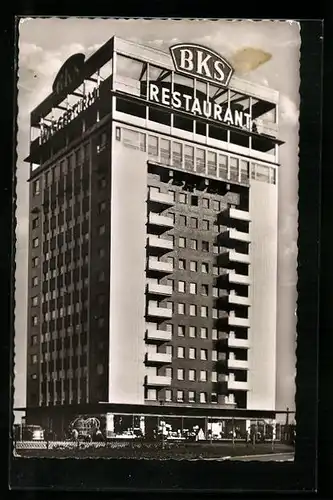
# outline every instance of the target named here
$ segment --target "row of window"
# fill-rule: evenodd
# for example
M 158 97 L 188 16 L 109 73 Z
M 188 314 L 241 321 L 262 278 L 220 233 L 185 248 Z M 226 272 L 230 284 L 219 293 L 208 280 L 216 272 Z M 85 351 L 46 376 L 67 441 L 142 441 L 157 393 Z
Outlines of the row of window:
M 222 273 L 223 268 L 219 268 L 218 266 L 213 266 L 209 263 L 205 262 L 201 262 L 200 266 L 198 262 L 193 260 L 188 261 L 190 265 L 187 265 L 186 259 L 179 258 L 178 261 L 178 266 L 177 266 L 179 270 L 186 270 L 188 269 L 193 272 L 198 272 L 199 266 L 200 268 L 200 272 L 204 274 L 212 273 L 213 275 L 217 276 Z M 170 263 L 175 269 L 175 257 L 167 257 L 166 262 Z
M 192 206 L 199 206 L 204 209 L 211 209 L 215 211 L 220 212 L 221 208 L 221 204 L 220 200 L 211 199 L 206 197 L 202 197 L 197 195 L 179 192 L 180 191 L 168 190 L 168 193 L 172 199 L 174 201 L 181 204 L 188 204 Z M 160 188 L 158 187 L 150 186 L 148 190 L 152 193 L 160 193 Z
M 166 331 L 174 333 L 176 328 L 177 335 L 183 337 L 187 336 L 186 335 L 187 330 L 189 338 L 196 338 L 198 335 L 198 330 L 200 338 L 204 339 L 208 339 L 209 329 L 205 327 L 197 328 L 196 326 L 178 325 L 176 326 L 172 324 L 166 324 Z M 211 340 L 218 340 L 218 329 L 213 328 L 211 331 Z
M 183 141 L 167 139 L 161 136 L 152 135 L 148 135 L 129 128 L 121 128 L 116 133 L 116 137 L 123 142 L 124 146 L 149 152 L 147 156 L 161 163 L 174 166 L 188 171 L 192 171 L 206 176 L 215 177 L 233 182 L 248 183 L 251 169 L 251 177 L 254 179 L 275 184 L 276 182 L 276 172 L 275 168 L 257 163 L 249 163 L 249 161 L 226 154 L 219 153 L 217 150 L 208 149 L 203 147 L 193 146 Z
M 205 392 L 200 392 L 198 393 L 192 390 L 186 391 L 187 398 L 185 398 L 185 390 L 179 390 L 173 391 L 170 389 L 165 389 L 165 401 L 168 402 L 176 401 L 177 402 L 184 402 L 193 403 L 197 402 L 202 403 L 207 403 L 209 402 L 214 403 L 218 403 L 218 397 L 217 393 L 210 393 L 209 395 Z M 146 399 L 150 401 L 157 401 L 157 389 L 148 389 L 146 395 Z
M 66 378 L 70 379 L 74 377 L 82 377 L 86 378 L 88 374 L 88 367 L 86 366 L 82 366 L 78 368 L 77 367 L 74 371 L 73 369 L 54 371 L 50 372 L 44 375 L 40 375 L 40 381 L 48 381 L 55 380 L 53 381 L 60 380 Z M 37 373 L 32 373 L 31 376 L 32 379 L 35 380 L 38 378 Z
M 224 316 L 226 313 L 223 311 L 216 308 L 211 308 L 207 306 L 198 306 L 194 304 L 177 303 L 177 304 L 171 301 L 166 301 L 166 307 L 174 313 L 181 315 L 198 316 L 200 310 L 200 317 L 205 318 L 212 317 L 213 319 L 217 319 Z M 153 307 L 158 307 L 158 301 L 149 300 L 149 305 Z

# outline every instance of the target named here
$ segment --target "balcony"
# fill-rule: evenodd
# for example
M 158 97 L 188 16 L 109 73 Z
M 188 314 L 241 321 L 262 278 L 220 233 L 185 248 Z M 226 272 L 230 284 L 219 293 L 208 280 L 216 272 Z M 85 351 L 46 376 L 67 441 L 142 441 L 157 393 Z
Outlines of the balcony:
M 250 285 L 250 280 L 249 276 L 245 275 L 237 274 L 234 270 L 228 269 L 224 269 L 221 273 L 218 278 L 219 281 L 224 282 L 230 285 L 238 284 L 245 285 Z
M 148 259 L 147 270 L 148 274 L 159 277 L 165 275 L 169 274 L 173 272 L 173 264 L 168 262 L 163 262 L 150 258 Z
M 245 360 L 241 360 L 233 358 L 229 358 L 228 361 L 228 367 L 229 369 L 246 370 L 249 368 L 248 363 L 249 362 Z
M 219 219 L 222 221 L 229 222 L 233 220 L 237 220 L 246 222 L 250 222 L 251 220 L 249 212 L 244 210 L 240 210 L 235 208 L 229 208 L 219 213 Z
M 148 235 L 147 241 L 147 245 L 148 253 L 152 255 L 160 256 L 172 251 L 174 247 L 173 242 L 170 240 L 153 235 Z
M 148 197 L 147 201 L 148 205 L 148 210 L 150 210 L 153 212 L 160 212 L 174 205 L 174 201 L 172 196 L 171 195 L 153 191 L 152 190 L 148 192 Z
M 249 386 L 248 382 L 244 382 L 232 380 L 229 380 L 228 383 L 228 390 L 232 391 L 237 390 L 247 391 L 249 390 Z
M 172 310 L 168 308 L 162 307 L 155 305 L 148 304 L 147 312 L 146 316 L 150 318 L 157 319 L 168 319 L 172 318 Z
M 148 216 L 148 222 L 147 224 L 148 228 L 148 232 L 157 235 L 155 234 L 159 235 L 168 230 L 173 228 L 174 224 L 173 219 L 172 217 L 150 212 Z
M 171 377 L 166 376 L 154 375 L 147 375 L 145 378 L 145 384 L 148 386 L 159 386 L 157 387 L 170 386 L 171 384 Z
M 250 305 L 250 301 L 249 297 L 240 296 L 233 291 L 231 290 L 229 293 L 225 291 L 224 295 L 223 295 L 218 298 L 219 302 L 225 305 L 233 306 L 235 305 L 249 307 Z
M 243 339 L 235 337 L 236 336 L 232 333 L 230 333 L 228 337 L 228 344 L 229 348 L 243 348 L 248 349 L 250 346 L 249 340 L 247 339 Z
M 239 231 L 234 228 L 230 228 L 226 230 L 219 234 L 219 239 L 222 243 L 223 241 L 227 242 L 241 242 L 250 243 L 250 235 L 247 233 Z
M 245 318 L 236 316 L 234 314 L 230 313 L 231 314 L 226 314 L 222 317 L 219 318 L 219 322 L 230 327 L 242 327 L 249 328 L 250 326 L 250 322 L 249 318 Z
M 172 340 L 172 333 L 169 331 L 159 330 L 155 329 L 153 330 L 146 330 L 146 341 L 149 341 L 154 343 L 157 342 L 167 342 Z
M 233 249 L 229 249 L 225 248 L 219 255 L 218 258 L 218 262 L 220 266 L 229 266 L 234 264 L 235 263 L 239 263 L 250 264 L 250 256 L 247 254 L 245 254 L 237 252 Z
M 147 283 L 146 290 L 147 295 L 153 296 L 156 297 L 164 297 L 171 296 L 173 291 L 171 286 L 167 285 L 163 285 L 156 283 Z
M 172 358 L 171 354 L 164 353 L 160 353 L 156 352 L 157 353 L 147 353 L 146 356 L 145 360 L 146 364 L 157 365 L 165 364 L 169 364 L 172 362 Z

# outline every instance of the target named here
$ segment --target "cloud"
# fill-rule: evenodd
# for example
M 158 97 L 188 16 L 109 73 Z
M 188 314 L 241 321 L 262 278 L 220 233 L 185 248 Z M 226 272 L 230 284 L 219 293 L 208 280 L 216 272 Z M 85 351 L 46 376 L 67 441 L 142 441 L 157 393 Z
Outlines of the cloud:
M 288 96 L 281 94 L 280 97 L 280 113 L 281 119 L 285 124 L 292 125 L 296 125 L 298 124 L 299 116 L 299 110 L 296 104 Z

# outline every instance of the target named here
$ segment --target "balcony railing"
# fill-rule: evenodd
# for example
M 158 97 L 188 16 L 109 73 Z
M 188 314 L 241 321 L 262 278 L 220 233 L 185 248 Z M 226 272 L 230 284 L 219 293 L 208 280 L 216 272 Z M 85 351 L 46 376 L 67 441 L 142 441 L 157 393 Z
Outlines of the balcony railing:
M 148 196 L 148 208 L 152 210 L 153 212 L 166 210 L 165 209 L 174 205 L 174 201 L 172 196 L 169 194 L 161 193 L 159 192 L 149 191 Z
M 157 318 L 163 318 L 170 319 L 172 316 L 172 310 L 168 308 L 148 304 L 147 312 L 147 316 Z
M 231 369 L 241 369 L 246 370 L 249 368 L 248 363 L 248 361 L 236 359 L 234 358 L 229 358 L 228 361 L 228 368 Z
M 168 296 L 172 295 L 172 286 L 159 284 L 157 283 L 147 283 L 146 290 L 147 294 L 157 296 Z
M 156 342 L 164 342 L 171 341 L 172 339 L 172 334 L 170 331 L 160 330 L 155 329 L 153 330 L 148 329 L 146 332 L 146 339 L 147 341 Z
M 225 264 L 229 265 L 233 263 L 241 263 L 250 264 L 250 256 L 247 254 L 245 254 L 237 252 L 233 249 L 223 248 L 223 249 L 219 255 L 219 263 L 221 266 Z
M 161 234 L 169 229 L 173 228 L 174 225 L 173 218 L 169 216 L 163 215 L 161 215 L 157 213 L 150 212 L 148 216 L 148 232 L 154 234 Z
M 169 252 L 173 250 L 174 246 L 173 241 L 154 235 L 148 235 L 147 241 L 147 245 L 148 253 L 152 254 L 153 255 L 162 255 Z
M 228 346 L 231 348 L 244 348 L 248 349 L 250 346 L 249 340 L 247 339 L 243 339 L 235 337 L 235 335 L 231 333 L 230 333 L 228 337 Z
M 145 382 L 147 386 L 159 386 L 161 387 L 166 386 L 170 386 L 171 384 L 171 377 L 158 375 L 147 375 L 145 379 Z
M 249 328 L 250 326 L 250 322 L 249 318 L 239 317 L 232 314 L 232 312 L 229 314 L 225 312 L 219 319 L 219 322 L 230 327 L 244 327 Z
M 245 391 L 249 390 L 249 386 L 248 382 L 244 382 L 232 380 L 229 380 L 227 384 L 228 388 L 228 390 L 232 391 L 235 390 L 241 390 Z
M 247 233 L 239 231 L 238 230 L 233 228 L 230 228 L 225 230 L 219 234 L 219 240 L 224 241 L 232 241 L 250 243 L 250 235 Z
M 250 222 L 251 218 L 250 217 L 250 213 L 247 211 L 234 208 L 230 208 L 223 210 L 219 215 L 220 220 L 230 221 L 231 220 L 238 220 L 248 222 Z
M 171 354 L 165 353 L 159 353 L 155 352 L 157 353 L 147 353 L 146 356 L 146 363 L 149 364 L 169 364 L 172 362 L 172 358 Z
M 218 278 L 221 280 L 226 282 L 230 284 L 237 284 L 250 285 L 250 279 L 248 275 L 242 275 L 235 272 L 234 270 L 230 269 L 223 269 L 220 274 Z
M 169 262 L 164 262 L 149 258 L 148 261 L 147 269 L 152 272 L 156 274 L 160 274 L 164 275 L 165 274 L 169 274 L 173 272 L 173 264 Z

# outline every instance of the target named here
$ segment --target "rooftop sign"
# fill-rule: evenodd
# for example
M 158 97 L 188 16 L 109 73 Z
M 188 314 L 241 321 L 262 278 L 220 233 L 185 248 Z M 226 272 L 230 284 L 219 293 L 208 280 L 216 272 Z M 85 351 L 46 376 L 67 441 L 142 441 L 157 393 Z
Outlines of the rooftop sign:
M 176 71 L 180 73 L 206 80 L 224 86 L 228 85 L 233 72 L 233 69 L 229 63 L 217 53 L 210 49 L 199 45 L 189 43 L 187 44 L 177 44 L 170 47 L 170 51 Z
M 68 58 L 63 65 L 62 65 L 55 78 L 52 89 L 55 94 L 60 94 L 76 80 L 77 80 L 83 68 L 85 60 L 85 55 L 81 53 L 77 53 Z

